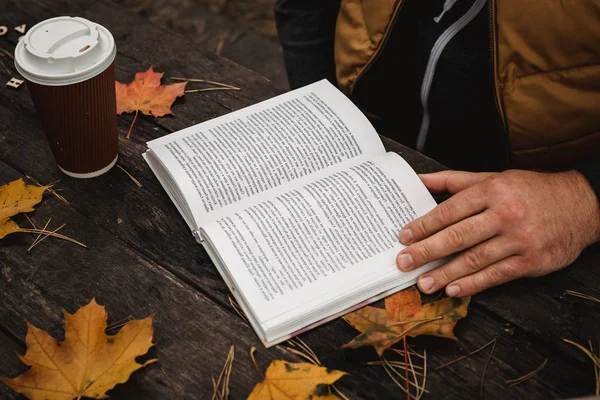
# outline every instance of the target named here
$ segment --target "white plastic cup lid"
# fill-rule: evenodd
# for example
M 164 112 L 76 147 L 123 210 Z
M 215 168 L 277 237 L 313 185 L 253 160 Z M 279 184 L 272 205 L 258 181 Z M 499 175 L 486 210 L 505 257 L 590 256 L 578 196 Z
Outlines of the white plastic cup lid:
M 62 16 L 43 21 L 33 26 L 16 46 L 15 55 L 15 67 L 22 76 L 32 82 L 49 86 L 60 86 L 78 83 L 89 79 L 103 72 L 107 67 L 111 65 L 116 55 L 116 48 L 113 36 L 106 28 L 83 18 Z

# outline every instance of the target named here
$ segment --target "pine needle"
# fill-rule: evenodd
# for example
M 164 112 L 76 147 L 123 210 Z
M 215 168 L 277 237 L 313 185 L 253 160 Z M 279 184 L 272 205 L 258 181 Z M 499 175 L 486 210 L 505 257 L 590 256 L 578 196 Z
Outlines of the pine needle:
M 463 360 L 483 350 L 492 344 L 495 343 L 496 339 L 491 340 L 491 341 L 477 349 L 471 352 L 470 353 L 460 357 L 435 368 L 434 371 L 437 371 L 441 369 Z
M 0 60 L 0 64 L 6 72 L 8 76 L 11 76 L 12 75 L 10 71 L 7 67 L 2 60 Z
M 564 294 L 570 295 L 576 297 L 582 298 L 588 300 L 598 303 L 600 303 L 600 301 L 599 299 L 592 296 L 588 295 L 578 292 L 570 290 L 565 290 Z
M 157 363 L 156 364 L 157 366 L 161 372 L 164 376 L 166 380 L 167 384 L 176 395 L 178 399 L 182 399 L 181 398 L 180 394 L 176 391 L 170 379 L 161 366 Z
M 229 385 L 232 368 L 233 363 L 235 354 L 235 347 L 231 344 L 225 363 L 216 382 L 212 376 L 213 388 L 213 395 L 211 400 L 221 399 L 223 400 L 227 400 L 229 395 Z
M 36 225 L 34 223 L 27 214 L 27 213 L 22 214 L 24 215 L 32 227 L 32 228 L 37 229 Z
M 202 79 L 188 78 L 175 77 L 171 77 L 171 79 L 180 81 L 184 81 L 200 83 L 205 83 L 214 85 L 218 86 L 227 87 L 236 90 L 241 90 L 239 89 L 241 88 L 230 85 L 219 82 Z
M 32 249 L 44 240 L 50 236 L 47 234 L 46 233 L 43 237 L 32 244 L 27 251 L 30 252 L 31 250 Z M 67 225 L 65 224 L 64 224 L 50 232 L 55 233 L 57 232 L 65 226 Z
M 23 228 L 16 232 L 31 233 L 38 233 L 46 234 L 49 236 L 55 237 L 60 239 L 65 240 L 78 245 L 82 247 L 87 248 L 88 247 L 84 244 L 78 241 L 67 236 L 56 233 L 50 231 L 35 229 L 23 229 Z
M 411 349 L 410 350 L 410 346 L 408 346 L 409 350 L 409 353 L 413 356 L 419 357 L 420 358 L 424 358 L 424 356 L 418 353 Z M 398 354 L 403 357 L 404 355 L 404 351 L 400 349 L 391 348 L 387 350 L 395 352 Z
M 598 366 L 594 363 L 594 371 L 596 382 L 596 393 L 595 391 L 596 396 L 600 396 L 600 367 Z M 595 352 L 594 351 L 591 340 L 587 343 L 589 343 L 590 350 L 593 354 Z M 600 342 L 599 344 L 599 348 L 597 357 L 600 358 Z
M 600 357 L 597 356 L 592 352 L 586 348 L 579 344 L 570 340 L 562 338 L 564 339 L 562 340 L 578 348 L 584 352 L 593 362 L 595 366 L 596 367 L 600 368 Z
M 391 366 L 385 363 L 384 362 L 383 367 L 386 372 L 390 377 L 395 384 L 407 395 L 407 397 L 414 399 L 413 395 L 406 391 L 406 389 L 403 384 L 398 381 L 394 376 L 392 372 L 393 370 L 397 376 L 401 377 L 401 375 L 396 372 Z M 386 362 L 388 360 L 382 359 Z
M 185 90 L 184 93 L 195 93 L 212 91 L 216 91 L 233 90 L 240 90 L 239 88 L 219 87 L 215 88 L 207 88 L 199 89 Z
M 494 339 L 492 348 L 488 357 L 485 364 L 481 379 L 480 390 L 480 395 L 483 396 L 485 378 L 488 367 L 490 363 L 495 350 L 496 342 L 497 344 L 497 339 Z
M 397 361 L 388 361 L 389 364 L 397 368 L 401 368 L 405 370 L 406 366 L 404 363 L 405 362 Z M 380 366 L 386 363 L 382 361 L 371 361 L 366 363 L 368 364 L 366 365 L 378 365 Z M 413 365 L 414 369 L 417 370 L 423 370 L 424 368 L 418 365 Z M 416 374 L 420 376 L 423 375 L 420 371 L 415 371 Z
M 124 173 L 128 175 L 128 176 L 137 186 L 141 188 L 143 187 L 141 183 L 130 173 L 123 167 L 121 165 L 117 164 L 117 167 L 121 169 Z
M 33 245 L 34 246 L 39 240 L 42 234 L 41 232 L 46 230 L 52 219 L 53 218 L 49 218 L 45 225 L 40 232 L 33 242 L 29 249 L 28 248 L 28 253 L 31 249 Z M 38 229 L 36 228 L 34 227 L 34 229 Z
M 297 355 L 315 365 L 322 366 L 320 361 L 316 354 L 303 340 L 298 337 L 296 337 L 289 340 L 288 343 L 292 346 L 298 347 L 301 350 L 298 350 L 288 346 L 285 347 L 286 349 L 296 355 Z M 334 385 L 331 386 L 338 396 L 344 400 L 350 400 L 341 391 L 341 390 Z
M 107 332 L 111 331 L 123 326 L 127 323 L 133 318 L 132 315 L 128 315 L 128 316 L 109 325 L 107 327 L 105 330 Z
M 520 377 L 514 379 L 508 380 L 505 381 L 506 384 L 509 384 L 509 388 L 511 388 L 529 379 L 535 375 L 543 369 L 547 363 L 548 359 L 546 358 L 542 363 L 542 364 L 532 371 Z
M 70 203 L 63 196 L 58 193 L 57 194 L 57 190 L 53 189 L 53 186 L 60 181 L 56 181 L 48 185 L 46 185 L 48 192 L 55 196 L 57 198 L 65 204 L 70 206 Z M 34 178 L 26 174 L 26 178 L 33 182 L 35 184 L 40 187 L 45 187 L 41 183 Z
M 14 56 L 8 51 L 2 48 L 0 48 L 0 52 L 1 52 L 7 55 L 8 56 L 13 60 L 14 60 Z
M 387 324 L 387 326 L 394 326 L 403 325 L 409 323 L 417 322 L 418 323 L 422 323 L 420 322 L 426 323 L 442 319 L 445 317 L 443 316 L 439 316 L 437 317 L 424 319 L 412 320 L 407 320 L 398 322 L 391 324 Z
M 237 314 L 245 321 L 249 324 L 249 322 L 247 318 L 239 306 L 235 301 L 235 300 L 228 296 L 229 302 L 232 307 Z

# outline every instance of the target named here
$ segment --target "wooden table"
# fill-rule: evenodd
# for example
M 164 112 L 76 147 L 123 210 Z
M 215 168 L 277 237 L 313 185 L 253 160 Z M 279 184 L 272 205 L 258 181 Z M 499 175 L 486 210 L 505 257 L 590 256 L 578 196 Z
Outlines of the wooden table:
M 139 189 L 125 173 L 116 167 L 102 177 L 90 180 L 72 179 L 58 172 L 25 86 L 15 90 L 3 85 L 0 89 L 0 185 L 29 174 L 42 183 L 57 182 L 70 206 L 49 195 L 30 216 L 40 226 L 51 217 L 55 225 L 67 223 L 62 232 L 88 245 L 88 250 L 51 238 L 27 253 L 33 237 L 25 234 L 12 235 L 0 241 L 0 375 L 13 377 L 26 369 L 14 353 L 23 353 L 27 320 L 63 340 L 63 308 L 71 313 L 94 298 L 108 309 L 109 322 L 155 314 L 155 346 L 150 353 L 161 361 L 134 374 L 126 384 L 117 386 L 110 394 L 114 399 L 187 399 L 212 398 L 212 377 L 218 377 L 231 344 L 236 350 L 230 389 L 232 399 L 245 398 L 260 379 L 247 354 L 256 345 L 258 363 L 264 369 L 273 359 L 301 360 L 280 345 L 266 351 L 248 325 L 230 307 L 227 288 L 201 246 L 197 245 L 177 211 L 141 157 L 146 141 L 243 107 L 278 94 L 271 83 L 259 75 L 197 47 L 180 36 L 152 25 L 145 19 L 109 2 L 76 0 L 3 0 L 0 5 L 0 24 L 10 28 L 25 23 L 29 27 L 46 18 L 61 15 L 79 15 L 108 27 L 117 41 L 117 80 L 129 82 L 137 71 L 144 71 L 151 65 L 168 76 L 194 77 L 221 81 L 243 88 L 238 92 L 213 92 L 187 95 L 174 104 L 175 117 L 138 118 L 130 140 L 123 139 L 133 116 L 119 116 L 120 164 L 144 185 Z M 588 249 L 570 268 L 540 279 L 516 281 L 474 296 L 467 317 L 459 322 L 455 330 L 461 342 L 435 338 L 409 339 L 417 349 L 428 349 L 427 398 L 478 398 L 481 377 L 489 349 L 437 372 L 433 368 L 469 352 L 496 338 L 497 344 L 486 375 L 484 393 L 486 398 L 563 398 L 592 394 L 595 386 L 592 364 L 581 351 L 563 342 L 562 337 L 582 344 L 599 339 L 598 304 L 562 294 L 567 288 L 599 297 L 600 253 L 598 246 Z M 373 349 L 343 350 L 339 348 L 358 333 L 340 318 L 301 336 L 327 366 L 351 373 L 340 381 L 339 388 L 351 399 L 403 398 L 402 393 L 381 367 L 365 364 L 377 358 Z M 420 172 L 441 169 L 440 165 L 388 140 L 387 147 L 402 154 Z M 520 377 L 547 360 L 545 369 L 528 381 L 509 389 L 504 380 Z M 12 30 L 0 39 L 0 47 L 12 52 L 19 34 Z M 0 384 L 0 398 L 19 398 L 8 387 Z M 10 80 L 5 71 L 0 70 L 3 82 Z M 28 222 L 21 217 L 17 221 L 24 227 Z

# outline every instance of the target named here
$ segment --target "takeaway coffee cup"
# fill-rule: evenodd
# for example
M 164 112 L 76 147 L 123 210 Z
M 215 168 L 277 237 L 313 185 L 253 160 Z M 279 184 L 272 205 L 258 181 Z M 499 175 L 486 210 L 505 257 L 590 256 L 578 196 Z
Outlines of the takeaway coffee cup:
M 32 27 L 17 45 L 15 52 L 15 66 L 25 80 L 54 157 L 60 169 L 67 175 L 78 178 L 89 178 L 101 175 L 111 169 L 117 161 L 118 149 L 114 63 L 116 48 L 112 34 L 104 27 L 82 18 L 62 16 L 43 21 Z

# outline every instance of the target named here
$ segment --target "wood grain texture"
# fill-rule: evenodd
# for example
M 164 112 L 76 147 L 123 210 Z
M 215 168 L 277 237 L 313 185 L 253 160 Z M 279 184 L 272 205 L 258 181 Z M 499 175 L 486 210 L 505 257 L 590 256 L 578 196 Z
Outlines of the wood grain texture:
M 104 25 L 113 33 L 117 42 L 116 79 L 128 83 L 137 71 L 144 71 L 151 65 L 168 76 L 180 76 L 209 79 L 239 86 L 242 91 L 190 94 L 174 102 L 174 116 L 159 118 L 139 116 L 130 140 L 123 139 L 134 116 L 119 116 L 120 164 L 142 182 L 140 189 L 118 168 L 94 180 L 74 180 L 58 172 L 25 86 L 17 90 L 0 87 L 0 184 L 29 174 L 44 184 L 60 180 L 59 187 L 70 206 L 48 195 L 32 217 L 41 226 L 50 216 L 57 224 L 68 223 L 63 232 L 90 246 L 87 250 L 50 238 L 28 253 L 27 249 L 33 237 L 21 234 L 7 237 L 0 244 L 0 375 L 13 376 L 25 370 L 13 352 L 23 350 L 26 319 L 60 339 L 63 330 L 62 307 L 72 312 L 94 297 L 107 308 L 111 322 L 130 316 L 140 318 L 154 312 L 157 346 L 152 350 L 169 379 L 155 365 L 135 373 L 130 382 L 110 392 L 111 398 L 127 399 L 211 398 L 211 377 L 219 374 L 231 343 L 237 347 L 231 383 L 232 399 L 245 398 L 259 378 L 250 363 L 248 349 L 257 345 L 257 357 L 263 369 L 275 358 L 299 360 L 280 345 L 267 351 L 259 343 L 253 331 L 228 306 L 228 290 L 202 247 L 195 243 L 185 223 L 141 157 L 146 141 L 263 100 L 280 92 L 259 75 L 195 46 L 183 37 L 152 25 L 146 20 L 112 3 L 57 0 L 37 0 L 26 2 L 11 0 L 0 3 L 0 15 L 11 24 L 27 23 L 29 27 L 43 19 L 58 15 L 81 15 Z M 582 353 L 561 341 L 563 337 L 582 343 L 598 338 L 599 328 L 593 322 L 598 312 L 598 305 L 562 295 L 566 288 L 598 296 L 600 251 L 597 246 L 589 249 L 569 268 L 544 278 L 517 281 L 475 296 L 468 317 L 456 326 L 460 344 L 441 339 L 420 338 L 411 342 L 418 348 L 427 347 L 431 368 L 469 352 L 497 337 L 496 353 L 487 371 L 485 398 L 568 398 L 592 393 L 594 385 L 593 369 Z M 340 381 L 340 388 L 352 399 L 399 398 L 400 392 L 381 368 L 363 364 L 376 358 L 373 349 L 347 350 L 338 349 L 357 333 L 340 318 L 301 336 L 313 347 L 325 365 L 352 373 Z M 428 379 L 432 398 L 476 398 L 487 352 L 437 372 L 430 371 Z M 444 169 L 438 163 L 385 138 L 386 147 L 401 154 L 419 173 Z M 548 365 L 539 375 L 509 390 L 503 381 L 528 373 L 548 357 Z M 19 35 L 10 34 L 3 37 L 2 48 L 12 51 Z M 4 384 L 0 388 L 0 398 L 17 398 Z M 24 226 L 28 223 L 23 217 L 17 221 Z

